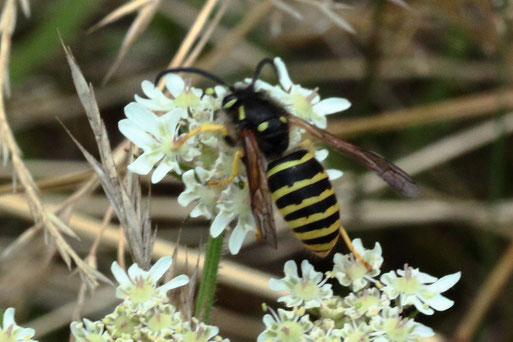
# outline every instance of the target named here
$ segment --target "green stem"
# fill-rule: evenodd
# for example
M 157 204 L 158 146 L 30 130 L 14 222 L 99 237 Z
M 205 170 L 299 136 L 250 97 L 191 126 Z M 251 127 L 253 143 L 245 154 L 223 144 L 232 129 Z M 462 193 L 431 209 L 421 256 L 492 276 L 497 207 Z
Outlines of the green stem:
M 213 304 L 216 287 L 217 274 L 222 252 L 224 234 L 222 234 L 215 238 L 209 236 L 203 269 L 196 304 L 196 311 L 195 316 L 201 319 L 201 322 L 208 323 Z

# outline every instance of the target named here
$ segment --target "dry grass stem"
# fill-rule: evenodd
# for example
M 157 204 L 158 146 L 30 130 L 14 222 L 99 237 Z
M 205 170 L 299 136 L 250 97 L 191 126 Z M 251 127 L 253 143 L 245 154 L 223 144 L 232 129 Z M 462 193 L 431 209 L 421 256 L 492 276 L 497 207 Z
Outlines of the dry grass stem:
M 506 250 L 489 275 L 486 280 L 481 286 L 477 295 L 471 302 L 471 306 L 463 317 L 459 325 L 456 330 L 455 337 L 456 341 L 471 341 L 477 329 L 496 298 L 501 295 L 501 291 L 505 285 L 511 278 L 513 271 L 513 242 L 510 243 Z
M 485 115 L 493 114 L 500 110 L 509 110 L 513 109 L 513 90 L 509 89 L 499 89 L 496 90 L 449 100 L 438 103 L 426 105 L 394 111 L 380 114 L 365 118 L 353 119 L 348 120 L 342 119 L 333 120 L 330 124 L 330 131 L 337 135 L 345 137 L 357 135 L 370 132 L 382 132 L 434 122 L 473 118 Z
M 513 130 L 513 112 L 503 116 L 500 120 L 492 119 L 471 128 L 442 139 L 396 161 L 395 164 L 399 166 L 411 175 L 414 175 L 432 168 L 478 148 L 493 141 L 502 135 L 511 133 Z M 368 194 L 379 191 L 386 187 L 386 184 L 369 172 L 360 178 L 363 185 L 363 191 Z
M 106 279 L 100 273 L 90 268 L 69 245 L 61 234 L 61 232 L 74 237 L 73 231 L 53 213 L 49 212 L 39 197 L 39 191 L 30 173 L 22 161 L 20 153 L 11 130 L 8 124 L 5 111 L 5 102 L 3 89 L 6 89 L 8 73 L 8 60 L 10 52 L 11 42 L 11 36 L 14 30 L 16 14 L 16 5 L 14 0 L 7 0 L 4 3 L 0 21 L 1 37 L 0 58 L 0 90 L 0 133 L 0 146 L 5 163 L 10 155 L 15 175 L 20 181 L 24 188 L 36 226 L 40 224 L 45 227 L 46 230 L 52 238 L 58 251 L 65 262 L 70 268 L 73 261 L 78 268 L 82 277 L 85 279 L 90 286 L 97 286 L 97 278 Z
M 48 334 L 65 326 L 69 325 L 71 315 L 77 304 L 75 300 L 73 300 L 27 323 L 26 324 L 36 330 L 35 338 L 40 338 Z M 87 302 L 84 308 L 83 315 L 90 316 L 109 309 L 120 301 L 115 296 L 115 289 L 112 287 L 106 287 L 95 291 L 95 295 L 89 300 Z
M 76 89 L 85 111 L 96 140 L 100 154 L 101 164 L 72 137 L 79 148 L 96 173 L 108 198 L 125 230 L 126 235 L 134 261 L 142 267 L 147 268 L 151 262 L 152 236 L 149 232 L 150 228 L 146 217 L 141 214 L 137 204 L 141 198 L 136 186 L 131 189 L 130 182 L 124 183 L 118 174 L 105 127 L 102 121 L 92 85 L 88 85 L 73 57 L 69 49 L 64 47 Z
M 88 32 L 89 34 L 104 26 L 105 26 L 118 20 L 125 16 L 137 11 L 138 11 L 145 6 L 150 4 L 156 0 L 133 0 L 119 7 L 110 13 L 89 29 Z
M 111 222 L 114 212 L 113 207 L 109 206 L 107 211 L 104 216 L 99 232 L 91 247 L 88 255 L 86 260 L 93 268 L 97 269 L 97 258 L 96 256 L 98 247 L 101 241 L 103 233 L 107 226 Z M 80 288 L 78 292 L 76 306 L 72 313 L 71 317 L 73 321 L 79 321 L 81 318 L 81 313 L 83 309 L 85 303 L 86 295 L 88 289 L 85 283 L 81 283 Z
M 178 50 L 169 64 L 167 68 L 173 68 L 182 65 L 184 61 L 189 53 L 194 43 L 198 38 L 200 34 L 207 22 L 209 16 L 210 16 L 218 1 L 219 0 L 208 0 L 203 6 L 197 17 L 178 49 Z M 164 81 L 162 80 L 158 87 L 162 87 Z
M 186 60 L 184 61 L 183 66 L 191 66 L 196 60 L 203 49 L 210 39 L 213 33 L 218 26 L 221 20 L 229 6 L 232 0 L 222 0 L 222 2 L 214 17 L 210 22 L 204 33 L 203 33 L 194 47 L 194 48 L 189 54 Z
M 267 16 L 273 7 L 273 5 L 270 1 L 266 0 L 258 2 L 249 9 L 247 10 L 246 14 L 234 28 L 226 35 L 222 41 L 217 44 L 217 46 L 198 62 L 198 67 L 208 70 L 218 64 L 222 59 L 226 59 L 226 52 L 232 50 L 247 34 L 249 32 Z
M 107 72 L 105 77 L 103 81 L 103 84 L 107 83 L 118 68 L 130 48 L 134 42 L 146 29 L 157 11 L 160 4 L 161 0 L 153 0 L 138 9 L 138 13 L 135 19 L 131 25 L 124 38 L 119 52 L 115 60 L 112 65 Z
M 268 288 L 268 282 L 271 277 L 271 275 L 256 269 L 231 261 L 221 261 L 219 272 L 219 278 L 220 283 L 251 293 L 255 293 L 265 298 L 275 300 L 283 294 Z M 182 248 L 171 242 L 160 239 L 156 239 L 153 251 L 153 258 L 159 258 L 165 256 L 172 255 L 177 247 L 178 249 L 175 266 L 179 272 L 184 272 L 187 264 L 187 259 L 195 260 L 199 258 L 200 265 L 203 265 L 204 254 L 194 249 L 188 249 Z M 95 240 L 100 230 L 101 222 L 86 215 L 79 214 L 75 212 L 70 219 L 70 225 L 79 236 L 90 241 Z M 29 209 L 26 202 L 18 195 L 0 196 L 0 208 L 4 211 L 21 218 L 30 219 L 30 214 Z M 102 245 L 109 246 L 114 249 L 118 247 L 119 237 L 119 232 L 116 226 L 109 224 L 105 230 L 102 237 Z M 49 206 L 53 211 L 57 208 L 54 206 Z M 190 269 L 187 273 L 191 273 Z

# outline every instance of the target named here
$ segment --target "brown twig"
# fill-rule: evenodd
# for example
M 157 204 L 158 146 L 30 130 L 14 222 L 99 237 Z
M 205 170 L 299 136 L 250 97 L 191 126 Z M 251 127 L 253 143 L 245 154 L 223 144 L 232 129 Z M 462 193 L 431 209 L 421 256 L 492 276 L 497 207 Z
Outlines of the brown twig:
M 472 303 L 469 309 L 462 319 L 455 332 L 455 340 L 464 342 L 470 341 L 476 330 L 493 303 L 497 297 L 501 294 L 501 290 L 510 279 L 513 273 L 513 240 L 508 246 L 506 250 L 485 281 L 480 287 L 480 290 L 470 303 Z

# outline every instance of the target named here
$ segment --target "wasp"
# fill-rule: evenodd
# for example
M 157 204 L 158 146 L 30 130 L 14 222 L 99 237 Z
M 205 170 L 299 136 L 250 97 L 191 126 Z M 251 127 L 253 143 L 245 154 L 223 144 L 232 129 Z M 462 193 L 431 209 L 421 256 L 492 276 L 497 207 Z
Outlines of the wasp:
M 318 256 L 327 257 L 341 235 L 354 256 L 369 269 L 371 268 L 355 250 L 340 220 L 339 208 L 335 194 L 325 169 L 315 158 L 314 153 L 305 148 L 289 149 L 289 135 L 291 126 L 296 126 L 305 130 L 314 137 L 324 142 L 373 171 L 394 189 L 407 198 L 413 198 L 418 194 L 418 189 L 411 177 L 398 167 L 378 155 L 343 140 L 323 129 L 317 127 L 294 115 L 287 112 L 283 105 L 275 101 L 262 91 L 255 90 L 255 84 L 264 66 L 270 64 L 278 74 L 272 59 L 265 58 L 257 66 L 250 84 L 239 86 L 230 85 L 217 76 L 201 69 L 190 67 L 167 69 L 158 74 L 155 85 L 167 74 L 183 72 L 198 74 L 228 88 L 230 92 L 222 99 L 222 106 L 235 128 L 235 137 L 231 137 L 226 126 L 213 123 L 205 124 L 189 132 L 176 143 L 181 144 L 194 135 L 205 131 L 216 131 L 225 135 L 227 142 L 238 142 L 242 149 L 235 154 L 232 174 L 228 179 L 215 184 L 228 184 L 238 173 L 238 159 L 242 159 L 247 172 L 252 212 L 255 218 L 258 237 L 277 248 L 276 228 L 273 216 L 273 201 L 289 226 L 305 247 Z

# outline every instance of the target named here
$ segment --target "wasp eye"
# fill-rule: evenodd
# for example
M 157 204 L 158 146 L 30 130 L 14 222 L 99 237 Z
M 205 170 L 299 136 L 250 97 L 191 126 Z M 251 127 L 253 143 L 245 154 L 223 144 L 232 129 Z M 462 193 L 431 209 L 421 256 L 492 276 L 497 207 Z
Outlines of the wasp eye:
M 230 94 L 230 95 L 225 96 L 222 102 L 222 106 L 226 109 L 231 107 L 236 103 L 238 99 L 236 95 L 234 94 Z

